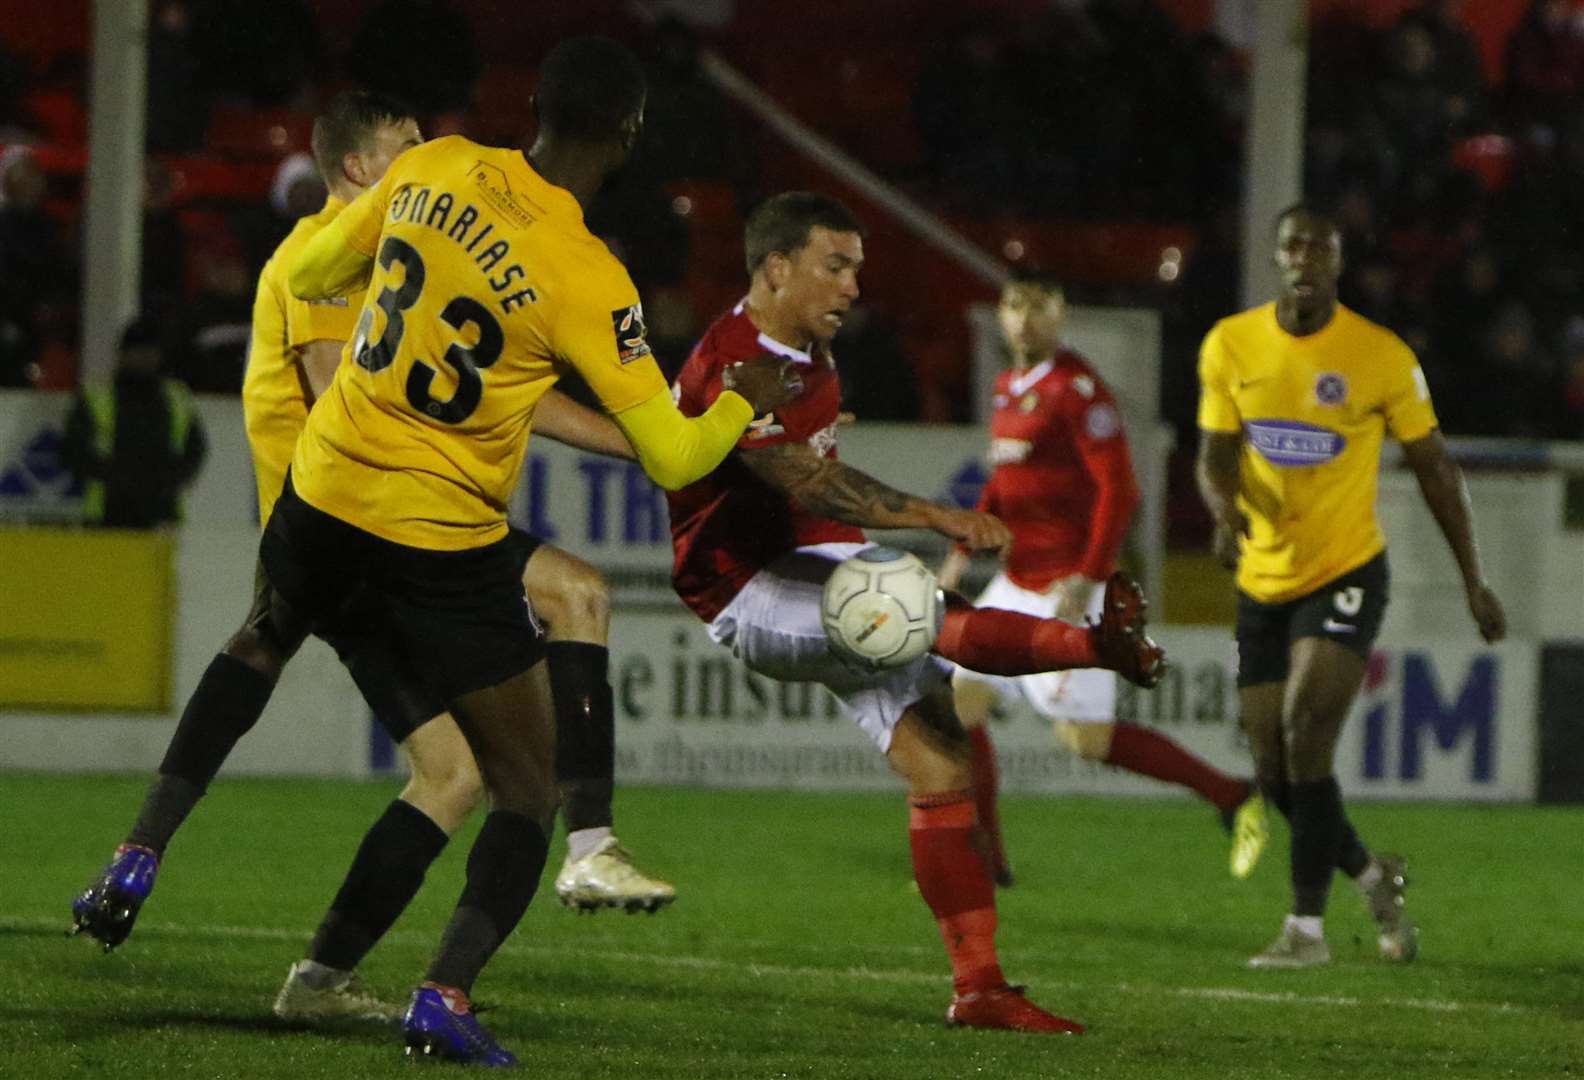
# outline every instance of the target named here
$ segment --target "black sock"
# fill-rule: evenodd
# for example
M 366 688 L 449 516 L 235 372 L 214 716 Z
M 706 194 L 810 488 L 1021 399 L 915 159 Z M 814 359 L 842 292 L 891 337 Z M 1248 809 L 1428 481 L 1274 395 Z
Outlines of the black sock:
M 204 793 L 203 789 L 180 777 L 161 775 L 151 784 L 133 827 L 125 842 L 149 848 L 162 856 L 169 841 Z
M 162 855 L 168 843 L 203 794 L 236 743 L 256 723 L 270 697 L 275 682 L 234 657 L 223 653 L 215 655 L 187 704 L 161 764 L 159 777 L 151 786 L 127 842 L 147 847 Z
M 612 825 L 615 726 L 613 697 L 608 678 L 608 651 L 605 646 L 581 642 L 550 642 L 545 648 L 557 722 L 556 768 L 563 816 L 568 832 Z
M 397 798 L 367 832 L 338 893 L 315 934 L 307 958 L 332 968 L 351 971 L 394 923 L 422 885 L 427 869 L 448 843 L 448 835 L 425 813 Z
M 1351 878 L 1357 878 L 1369 864 L 1370 853 L 1359 837 L 1351 823 L 1344 814 L 1337 867 Z M 1290 822 L 1292 814 L 1291 785 L 1287 780 L 1281 780 L 1275 784 L 1263 786 L 1265 796 Z
M 536 891 L 546 858 L 549 842 L 541 826 L 527 816 L 499 809 L 488 814 L 468 858 L 467 883 L 425 979 L 470 993 L 475 978 L 520 919 Z
M 1348 819 L 1344 815 L 1339 848 L 1338 866 L 1349 878 L 1356 878 L 1369 866 L 1370 854 Z
M 1294 914 L 1319 916 L 1324 913 L 1331 881 L 1339 860 L 1345 819 L 1339 788 L 1334 778 L 1291 784 L 1291 879 L 1295 897 Z
M 238 741 L 253 727 L 267 704 L 275 681 L 234 657 L 222 653 L 215 656 L 187 704 L 159 769 L 161 774 L 183 777 L 201 790 L 206 788 Z

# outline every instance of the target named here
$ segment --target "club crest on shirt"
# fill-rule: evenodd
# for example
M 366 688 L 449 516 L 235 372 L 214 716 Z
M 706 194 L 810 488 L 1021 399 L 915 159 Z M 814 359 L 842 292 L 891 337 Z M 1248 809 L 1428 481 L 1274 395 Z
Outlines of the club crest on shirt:
M 1317 377 L 1315 385 L 1315 393 L 1317 401 L 1324 405 L 1336 405 L 1341 403 L 1345 400 L 1347 393 L 1347 383 L 1343 376 L 1334 372 L 1324 372 Z
M 1026 414 L 1031 413 L 1037 408 L 1040 400 L 1037 392 L 1033 391 L 1029 391 L 1021 396 L 1018 401 L 1018 407 L 1021 412 Z
M 1085 415 L 1085 430 L 1089 437 L 1095 439 L 1105 439 L 1117 435 L 1121 429 L 1121 421 L 1116 409 L 1108 403 L 1100 402 L 1089 407 Z
M 613 324 L 619 362 L 624 364 L 652 354 L 646 339 L 646 328 L 641 303 L 612 312 Z

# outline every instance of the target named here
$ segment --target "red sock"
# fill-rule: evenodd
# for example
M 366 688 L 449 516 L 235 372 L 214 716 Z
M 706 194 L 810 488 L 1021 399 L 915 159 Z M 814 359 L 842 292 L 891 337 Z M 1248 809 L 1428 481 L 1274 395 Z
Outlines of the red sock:
M 971 842 L 975 816 L 972 792 L 962 791 L 910 798 L 910 842 L 915 878 L 922 896 L 936 918 L 952 966 L 955 992 L 960 995 L 1004 984 L 1005 980 L 998 963 L 993 939 L 997 924 L 993 885 L 983 861 Z
M 998 811 L 998 789 L 999 775 L 994 747 L 987 729 L 983 726 L 969 730 L 972 752 L 972 771 L 977 819 L 989 842 L 992 874 L 999 873 L 1006 863 Z
M 1056 619 L 1046 619 L 996 608 L 977 608 L 956 598 L 949 600 L 943 626 L 933 652 L 971 670 L 988 674 L 1012 676 L 1098 665 L 1089 629 Z
M 1236 807 L 1247 794 L 1247 785 L 1242 781 L 1225 775 L 1163 735 L 1135 724 L 1119 722 L 1114 724 L 1111 745 L 1105 763 L 1158 779 L 1187 786 L 1224 811 Z

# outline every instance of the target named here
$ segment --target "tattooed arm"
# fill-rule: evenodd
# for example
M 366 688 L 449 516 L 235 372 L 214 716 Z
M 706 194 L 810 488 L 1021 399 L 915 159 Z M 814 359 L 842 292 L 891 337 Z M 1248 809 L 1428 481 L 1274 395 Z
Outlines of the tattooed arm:
M 869 528 L 928 528 L 975 550 L 1004 550 L 1012 539 L 1005 525 L 992 515 L 943 505 L 896 490 L 841 461 L 822 457 L 806 444 L 788 443 L 742 451 L 740 457 L 752 472 L 767 484 L 793 498 L 809 512 L 844 523 Z

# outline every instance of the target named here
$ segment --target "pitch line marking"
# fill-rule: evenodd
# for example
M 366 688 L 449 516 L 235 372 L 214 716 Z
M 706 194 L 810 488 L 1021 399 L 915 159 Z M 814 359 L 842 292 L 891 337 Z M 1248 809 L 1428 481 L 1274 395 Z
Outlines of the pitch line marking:
M 1230 987 L 1153 985 L 1122 982 L 1110 984 L 1041 979 L 1041 987 L 1074 990 L 1106 990 L 1121 994 L 1154 994 L 1200 1000 L 1349 1008 L 1386 1007 L 1444 1013 L 1549 1013 L 1548 1009 L 1511 1002 L 1486 1002 L 1415 998 L 1364 998 L 1350 995 L 1306 994 L 1293 991 L 1261 991 Z M 591 950 L 583 946 L 528 944 L 509 940 L 498 952 L 509 956 L 572 955 L 582 959 L 643 963 L 661 967 L 743 973 L 757 978 L 840 979 L 940 985 L 950 982 L 946 973 L 852 966 L 841 968 L 799 966 L 625 950 Z M 301 929 L 217 925 L 140 924 L 142 936 L 307 942 L 308 934 Z M 0 930 L 43 931 L 66 928 L 66 920 L 35 918 L 0 918 Z M 433 937 L 416 931 L 392 931 L 385 939 L 413 943 L 428 943 Z

